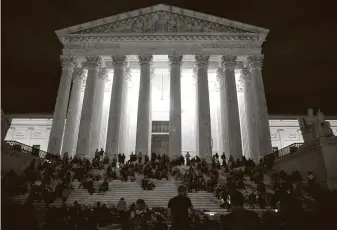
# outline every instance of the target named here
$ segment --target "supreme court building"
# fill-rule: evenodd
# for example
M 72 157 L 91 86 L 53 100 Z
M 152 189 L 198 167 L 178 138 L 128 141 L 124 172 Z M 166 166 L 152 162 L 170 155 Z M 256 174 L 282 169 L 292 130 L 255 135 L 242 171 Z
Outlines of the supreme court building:
M 56 31 L 56 35 L 63 46 L 61 57 L 62 74 L 52 119 L 47 119 L 51 126 L 47 132 L 48 140 L 46 150 L 51 153 L 68 153 L 82 157 L 92 158 L 96 149 L 103 148 L 110 157 L 115 153 L 124 153 L 128 155 L 132 152 L 147 154 L 159 150 L 172 156 L 178 156 L 189 151 L 192 156 L 198 155 L 209 160 L 213 152 L 231 154 L 236 157 L 244 155 L 256 160 L 260 157 L 271 152 L 273 135 L 270 126 L 261 71 L 263 64 L 263 56 L 261 47 L 267 36 L 269 30 L 250 25 L 171 6 L 161 4 L 78 25 Z M 295 127 L 292 132 L 300 138 L 299 127 Z

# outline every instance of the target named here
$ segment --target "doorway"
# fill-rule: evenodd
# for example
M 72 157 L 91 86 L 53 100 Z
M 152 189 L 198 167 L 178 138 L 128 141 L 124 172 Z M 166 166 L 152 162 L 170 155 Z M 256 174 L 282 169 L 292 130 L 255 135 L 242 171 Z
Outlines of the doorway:
M 168 155 L 169 151 L 169 135 L 167 134 L 157 134 L 159 135 L 153 134 L 152 137 L 151 152 L 160 153 L 161 155 L 165 154 Z

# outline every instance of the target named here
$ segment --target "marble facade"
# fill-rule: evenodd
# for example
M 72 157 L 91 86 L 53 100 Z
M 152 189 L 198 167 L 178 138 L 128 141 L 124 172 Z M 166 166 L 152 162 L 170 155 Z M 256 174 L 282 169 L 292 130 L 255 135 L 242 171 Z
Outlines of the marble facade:
M 11 125 L 4 140 L 14 140 L 30 146 L 34 145 L 38 145 L 42 151 L 47 151 L 50 131 L 52 123 L 52 115 L 46 115 L 44 116 L 31 114 L 23 115 L 14 115 L 9 115 L 12 119 Z M 294 143 L 302 143 L 303 141 L 298 121 L 296 120 L 297 116 L 270 116 L 269 122 L 272 144 L 273 147 L 277 147 L 279 149 L 283 148 Z M 186 122 L 188 121 L 189 112 L 186 117 L 186 119 L 183 112 L 182 121 L 182 152 L 186 153 L 188 151 L 191 155 L 195 155 L 193 128 L 193 121 Z M 127 141 L 130 151 L 124 151 L 129 155 L 135 146 L 135 119 L 130 120 L 130 139 Z M 220 142 L 217 140 L 219 136 L 217 130 L 212 131 L 213 144 L 212 153 L 221 152 Z M 153 110 L 152 116 L 157 120 L 168 119 L 168 109 L 163 116 L 163 111 Z M 337 117 L 332 120 L 328 120 L 331 124 L 332 129 L 335 135 L 337 135 Z M 107 131 L 107 119 L 102 120 L 102 128 Z M 100 142 L 101 143 L 105 142 L 105 138 L 101 135 Z M 110 93 L 106 91 L 105 94 L 105 98 L 109 97 Z M 106 101 L 104 104 L 106 111 L 109 107 L 108 105 L 106 109 Z M 104 148 L 104 144 L 99 144 Z
M 48 143 L 43 145 L 51 153 L 57 154 L 67 152 L 92 159 L 95 149 L 104 148 L 108 156 L 121 152 L 129 153 L 134 151 L 146 154 L 151 153 L 152 121 L 169 121 L 169 155 L 174 156 L 187 151 L 210 160 L 211 152 L 223 152 L 239 157 L 244 154 L 256 160 L 260 157 L 271 152 L 275 133 L 270 127 L 261 71 L 263 63 L 262 45 L 269 31 L 266 29 L 175 7 L 161 4 L 105 18 L 56 31 L 56 35 L 63 46 L 61 58 L 62 74 L 51 127 L 48 133 Z M 31 144 L 34 130 L 27 144 Z M 79 91 L 80 86 L 85 90 Z

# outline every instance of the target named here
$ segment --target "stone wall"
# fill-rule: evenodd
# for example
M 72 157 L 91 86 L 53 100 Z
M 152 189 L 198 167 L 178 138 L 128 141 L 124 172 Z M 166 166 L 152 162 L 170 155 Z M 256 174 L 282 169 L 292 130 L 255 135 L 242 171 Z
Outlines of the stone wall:
M 292 173 L 292 171 L 298 170 L 305 181 L 307 174 L 309 171 L 313 172 L 317 179 L 323 187 L 332 189 L 336 189 L 337 173 L 336 163 L 337 161 L 337 137 L 332 138 L 323 138 L 315 140 L 309 144 L 305 144 L 300 147 L 299 151 L 290 155 L 284 157 L 276 161 L 273 167 L 274 170 L 278 171 L 282 170 L 288 173 Z
M 33 159 L 37 160 L 36 161 L 36 165 L 39 162 L 43 162 L 43 160 L 31 156 L 25 155 L 23 153 L 13 150 L 10 146 L 4 145 L 2 145 L 1 150 L 2 151 L 1 156 L 1 170 L 6 172 L 12 169 L 13 170 L 17 173 L 19 174 L 25 170 L 30 164 Z

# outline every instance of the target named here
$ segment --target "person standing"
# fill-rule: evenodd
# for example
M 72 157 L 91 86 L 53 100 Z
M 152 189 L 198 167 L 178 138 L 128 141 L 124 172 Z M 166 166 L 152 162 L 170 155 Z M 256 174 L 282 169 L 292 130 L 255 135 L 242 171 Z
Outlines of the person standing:
M 192 203 L 190 199 L 187 195 L 187 187 L 181 184 L 178 188 L 178 195 L 171 199 L 170 200 L 168 204 L 168 211 L 167 209 L 168 216 L 171 220 L 171 230 L 182 229 L 186 229 L 186 230 L 190 229 L 190 224 L 191 226 L 189 215 L 189 211 L 192 212 L 193 207 Z

